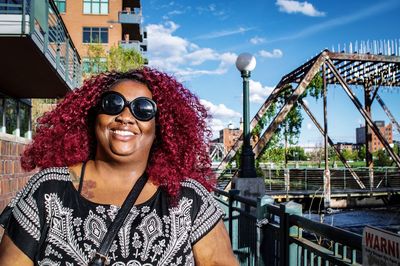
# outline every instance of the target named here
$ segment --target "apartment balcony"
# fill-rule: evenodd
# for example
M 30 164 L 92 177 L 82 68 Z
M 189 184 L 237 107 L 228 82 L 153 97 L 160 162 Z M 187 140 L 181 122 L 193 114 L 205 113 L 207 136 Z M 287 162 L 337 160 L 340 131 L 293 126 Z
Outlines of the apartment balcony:
M 139 52 L 144 56 L 145 56 L 147 49 L 147 44 L 142 44 L 144 43 L 134 40 L 123 40 L 119 41 L 119 44 L 122 48 L 127 49 L 134 49 Z M 144 47 L 145 45 L 145 49 Z
M 9 96 L 17 98 L 56 98 L 63 97 L 67 92 L 80 85 L 81 81 L 81 66 L 80 57 L 59 14 L 52 0 L 21 0 L 13 4 L 0 2 L 0 57 L 2 61 L 0 68 L 1 75 L 0 82 L 1 92 Z
M 123 0 L 122 3 L 122 5 L 123 9 L 128 8 L 132 8 L 130 9 L 137 8 L 141 8 L 141 1 L 139 0 Z
M 124 24 L 141 24 L 142 18 L 141 9 L 133 9 L 127 8 L 126 10 L 122 11 L 119 12 L 119 23 Z

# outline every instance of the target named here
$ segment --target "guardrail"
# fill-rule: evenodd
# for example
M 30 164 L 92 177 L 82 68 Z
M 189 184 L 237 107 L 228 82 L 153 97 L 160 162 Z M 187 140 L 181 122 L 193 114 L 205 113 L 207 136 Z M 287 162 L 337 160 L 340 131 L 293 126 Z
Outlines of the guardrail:
M 271 191 L 278 190 L 294 191 L 303 190 L 316 190 L 319 188 L 323 187 L 323 181 L 324 169 L 311 169 L 306 168 L 302 169 L 264 169 L 265 177 L 266 189 Z M 374 175 L 374 179 L 373 187 L 371 187 L 369 174 L 370 174 L 369 168 L 353 168 L 353 170 L 364 184 L 367 190 L 379 188 L 400 188 L 400 173 L 398 168 L 394 167 L 385 167 L 383 168 L 374 168 L 373 175 Z M 349 171 L 345 168 L 335 168 L 330 170 L 330 182 L 332 190 L 361 189 Z
M 19 3 L 0 3 L 0 36 L 27 36 L 31 38 L 71 89 L 79 86 L 81 82 L 81 60 L 64 23 L 59 13 L 57 8 L 52 0 L 23 0 Z
M 301 216 L 301 205 L 291 202 L 277 206 L 273 204 L 272 198 L 265 196 L 254 200 L 241 197 L 238 190 L 231 190 L 227 192 L 215 189 L 216 198 L 228 215 L 224 218 L 231 240 L 233 250 L 242 265 L 274 265 L 278 266 L 295 265 L 362 265 L 362 259 L 361 253 L 362 247 L 362 237 L 357 234 L 311 220 Z

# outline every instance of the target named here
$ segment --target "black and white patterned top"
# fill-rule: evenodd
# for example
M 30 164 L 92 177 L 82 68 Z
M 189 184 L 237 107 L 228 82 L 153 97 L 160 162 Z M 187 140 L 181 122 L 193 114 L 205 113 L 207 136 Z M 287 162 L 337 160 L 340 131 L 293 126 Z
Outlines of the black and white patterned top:
M 118 206 L 93 203 L 80 195 L 73 185 L 68 168 L 48 168 L 33 176 L 22 191 L 13 199 L 0 216 L 0 224 L 4 227 L 7 234 L 20 249 L 38 265 L 87 265 L 94 250 L 98 248 L 109 226 L 119 210 Z M 167 193 L 161 188 L 146 202 L 132 208 L 116 237 L 110 250 L 111 265 L 119 266 L 128 265 L 136 266 L 145 265 L 194 265 L 192 246 L 213 228 L 224 214 L 210 193 L 198 182 L 189 179 L 181 183 L 182 189 L 176 204 L 172 206 L 168 204 Z M 40 239 L 44 239 L 43 243 L 39 248 Z M 48 231 L 44 230 L 47 226 Z

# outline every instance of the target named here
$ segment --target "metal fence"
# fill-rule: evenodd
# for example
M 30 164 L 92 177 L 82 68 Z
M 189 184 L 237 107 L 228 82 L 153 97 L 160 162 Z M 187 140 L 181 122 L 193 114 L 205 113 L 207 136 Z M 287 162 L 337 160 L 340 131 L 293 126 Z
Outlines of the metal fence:
M 311 169 L 305 168 L 303 169 L 267 169 L 263 170 L 265 176 L 266 190 L 272 191 L 283 190 L 316 190 L 319 188 L 323 187 L 323 181 L 324 169 Z M 370 183 L 370 172 L 369 168 L 354 168 L 353 170 L 368 189 L 391 188 L 400 188 L 400 173 L 398 168 L 394 167 L 386 167 L 384 168 L 374 168 L 373 175 L 374 175 L 373 184 Z M 330 169 L 330 182 L 332 190 L 361 189 L 355 180 L 348 169 L 344 168 Z
M 240 196 L 238 190 L 231 190 L 227 192 L 217 189 L 215 193 L 217 199 L 228 214 L 224 219 L 232 244 L 233 250 L 242 265 L 274 265 L 278 266 L 295 265 L 362 265 L 361 251 L 362 247 L 362 239 L 360 235 L 302 217 L 301 205 L 293 202 L 277 205 L 273 205 L 273 199 L 267 196 L 252 200 Z

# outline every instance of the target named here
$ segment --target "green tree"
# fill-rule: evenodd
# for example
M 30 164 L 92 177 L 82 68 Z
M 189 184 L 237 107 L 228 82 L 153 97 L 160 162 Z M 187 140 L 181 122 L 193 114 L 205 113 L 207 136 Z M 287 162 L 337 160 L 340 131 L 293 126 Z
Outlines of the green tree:
M 358 160 L 362 161 L 365 160 L 366 156 L 366 147 L 364 143 L 358 150 L 357 156 Z
M 85 75 L 85 77 L 93 74 L 97 74 L 101 72 L 108 71 L 115 71 L 124 72 L 128 71 L 132 69 L 137 69 L 143 67 L 146 61 L 141 54 L 141 53 L 134 49 L 124 48 L 120 46 L 114 46 L 107 52 L 105 51 L 104 46 L 100 44 L 93 43 L 88 45 L 87 56 L 86 61 L 84 61 L 83 71 Z
M 356 160 L 358 156 L 358 153 L 356 152 L 351 151 L 353 150 L 348 149 L 344 149 L 342 152 L 343 157 L 348 161 L 349 160 Z
M 103 46 L 103 45 L 97 43 L 93 43 L 88 45 L 87 54 L 87 58 L 84 59 L 83 64 L 83 72 L 84 76 L 88 75 L 97 74 L 101 72 L 103 72 L 107 70 L 107 54 Z
M 283 160 L 287 161 L 290 152 L 286 149 L 288 145 L 293 145 L 297 144 L 303 119 L 301 112 L 301 106 L 296 102 L 291 109 L 282 123 L 278 127 L 263 152 L 266 153 L 266 157 L 261 154 L 261 162 L 265 159 L 276 158 L 280 156 L 280 153 L 276 156 L 272 156 L 271 152 L 267 149 L 276 149 L 273 151 L 277 152 L 277 148 L 281 146 L 284 140 L 284 155 Z M 260 136 L 264 128 L 276 115 L 278 109 L 286 103 L 293 91 L 293 85 L 288 84 L 282 88 L 276 102 L 273 103 L 257 124 L 252 132 L 253 135 Z M 300 100 L 309 95 L 317 100 L 321 97 L 323 90 L 322 74 L 318 73 L 311 81 L 309 85 L 300 97 Z
M 392 160 L 385 150 L 381 149 L 377 151 L 373 154 L 374 156 L 374 166 L 382 166 L 380 167 L 387 166 L 391 166 L 392 164 Z
M 120 46 L 115 47 L 115 46 L 110 49 L 108 56 L 108 70 L 113 70 L 117 71 L 124 72 L 128 71 L 132 69 L 136 69 L 141 68 L 145 64 L 145 60 L 139 52 L 134 49 L 129 49 L 123 48 Z
M 287 156 L 289 161 L 303 161 L 307 160 L 307 157 L 305 153 L 304 148 L 303 148 L 299 146 L 293 146 L 288 149 Z

